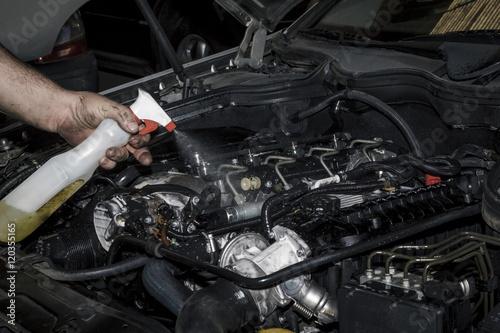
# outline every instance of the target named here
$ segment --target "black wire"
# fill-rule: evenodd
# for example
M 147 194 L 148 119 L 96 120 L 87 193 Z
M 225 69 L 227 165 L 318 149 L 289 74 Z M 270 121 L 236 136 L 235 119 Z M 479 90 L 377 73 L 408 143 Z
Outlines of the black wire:
M 150 258 L 144 255 L 140 255 L 120 262 L 95 268 L 69 271 L 70 270 L 62 270 L 51 267 L 46 267 L 40 264 L 33 265 L 34 268 L 53 279 L 60 281 L 77 281 L 92 280 L 119 274 L 144 266 L 150 259 Z
M 459 174 L 461 170 L 460 162 L 456 159 L 451 157 L 445 156 L 437 156 L 421 158 L 409 155 L 403 155 L 398 158 L 403 161 L 428 174 L 438 176 L 446 176 L 451 177 Z
M 343 90 L 335 93 L 309 109 L 301 111 L 289 117 L 289 120 L 294 123 L 300 122 L 307 118 L 316 114 L 335 102 L 343 99 L 360 101 L 372 107 L 393 121 L 402 133 L 410 146 L 413 153 L 418 156 L 423 156 L 423 153 L 421 149 L 420 143 L 408 124 L 393 108 L 376 97 L 363 92 L 354 90 Z

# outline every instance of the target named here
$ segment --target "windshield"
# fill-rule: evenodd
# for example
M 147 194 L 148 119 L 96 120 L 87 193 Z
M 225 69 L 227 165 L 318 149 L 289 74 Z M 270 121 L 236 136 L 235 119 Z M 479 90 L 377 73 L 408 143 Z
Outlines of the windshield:
M 419 36 L 440 35 L 448 33 L 465 32 L 485 32 L 498 34 L 500 27 L 500 0 L 340 0 L 320 21 L 315 28 L 324 30 L 335 31 L 358 35 L 376 40 L 387 41 L 394 41 Z

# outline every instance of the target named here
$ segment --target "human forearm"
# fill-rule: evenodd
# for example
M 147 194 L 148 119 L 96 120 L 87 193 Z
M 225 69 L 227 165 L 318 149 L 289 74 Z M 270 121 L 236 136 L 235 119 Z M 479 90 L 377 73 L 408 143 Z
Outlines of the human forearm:
M 90 135 L 106 117 L 115 120 L 121 128 L 131 134 L 129 142 L 125 147 L 110 148 L 99 162 L 104 168 L 113 168 L 118 161 L 122 161 L 127 158 L 130 151 L 139 162 L 146 165 L 151 163 L 151 156 L 146 146 L 150 136 L 137 134 L 139 128 L 130 110 L 125 106 L 97 94 L 88 92 L 74 92 L 62 88 L 46 77 L 16 59 L 0 45 L 0 110 L 12 116 L 23 120 L 27 123 L 44 130 L 58 133 L 72 145 L 77 145 Z
M 14 58 L 14 57 L 0 45 L 0 110 L 14 117 L 21 119 L 34 126 L 52 132 L 57 132 L 57 128 L 59 121 L 57 117 L 62 114 L 64 110 L 72 108 L 75 103 L 75 98 L 74 94 L 60 87 L 52 81 L 28 66 Z

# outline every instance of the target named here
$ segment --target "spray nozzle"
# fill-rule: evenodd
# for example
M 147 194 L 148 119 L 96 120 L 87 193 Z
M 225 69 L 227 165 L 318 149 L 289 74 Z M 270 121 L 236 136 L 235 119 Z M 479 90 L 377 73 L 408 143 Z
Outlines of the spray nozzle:
M 129 107 L 133 113 L 138 124 L 144 123 L 146 127 L 138 133 L 145 134 L 152 132 L 158 128 L 158 124 L 162 125 L 170 132 L 177 127 L 176 125 L 149 93 L 141 89 L 138 89 L 138 96 L 135 102 Z

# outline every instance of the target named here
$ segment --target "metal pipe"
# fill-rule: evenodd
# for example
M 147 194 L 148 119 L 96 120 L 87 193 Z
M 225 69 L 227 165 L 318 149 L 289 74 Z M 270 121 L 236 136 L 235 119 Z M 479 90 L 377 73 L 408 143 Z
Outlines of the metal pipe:
M 475 250 L 479 249 L 482 245 L 478 243 L 472 243 L 472 246 L 468 244 L 456 250 L 451 254 L 446 256 L 441 259 L 437 259 L 427 264 L 424 268 L 422 275 L 422 279 L 423 283 L 427 282 L 427 275 L 431 267 L 436 265 L 454 261 L 459 258 L 468 254 Z
M 334 175 L 328 167 L 325 162 L 324 159 L 326 157 L 335 155 L 339 153 L 339 151 L 331 151 L 333 152 L 328 152 L 321 155 L 320 157 L 320 161 L 321 165 L 325 168 L 328 173 L 330 177 L 333 177 Z
M 480 241 L 494 245 L 499 246 L 500 246 L 500 240 L 496 239 L 490 239 L 488 238 L 489 236 L 477 234 L 468 234 L 470 235 L 465 235 L 455 240 L 448 245 L 447 246 L 443 246 L 430 253 L 429 256 L 434 256 L 448 248 L 465 240 L 475 240 Z M 482 237 L 485 236 L 487 237 Z
M 409 270 L 410 266 L 416 263 L 434 261 L 432 260 L 436 260 L 432 258 L 415 258 L 413 259 L 408 261 L 405 265 L 403 269 L 403 278 L 405 279 L 409 279 Z
M 281 160 L 275 164 L 275 171 L 278 176 L 282 182 L 284 186 L 284 188 L 288 190 L 290 187 L 289 185 L 279 170 L 279 166 L 287 164 L 291 164 L 296 162 L 296 159 L 289 157 L 271 155 L 266 158 L 263 164 L 268 164 L 269 160 L 274 159 Z
M 304 155 L 307 157 L 312 156 L 313 152 L 317 151 L 326 152 L 332 152 L 337 151 L 339 150 L 335 148 L 321 147 L 312 147 L 309 151 L 309 152 Z
M 500 246 L 500 239 L 491 236 L 480 234 L 474 232 L 464 231 L 451 236 L 444 240 L 437 243 L 432 244 L 428 245 L 399 245 L 392 248 L 389 252 L 394 252 L 398 250 L 408 250 L 429 249 L 433 249 L 443 245 L 456 239 L 457 238 L 462 237 L 462 240 L 471 239 L 476 240 L 483 241 L 490 244 Z
M 409 278 L 409 269 L 411 265 L 417 262 L 436 262 L 434 261 L 447 262 L 452 261 L 457 255 L 459 256 L 474 250 L 477 243 L 468 243 L 438 259 L 439 258 L 434 258 L 430 255 L 423 258 L 419 258 L 422 260 L 411 260 L 405 265 L 404 270 L 404 278 L 407 279 Z M 423 276 L 423 280 L 428 278 Z
M 359 143 L 366 144 L 379 144 L 380 146 L 380 142 L 379 141 L 371 140 L 355 139 L 357 140 L 353 140 L 347 147 L 349 149 L 354 147 L 354 145 Z
M 401 254 L 398 254 L 386 251 L 377 251 L 370 253 L 370 254 L 367 259 L 367 269 L 371 269 L 372 267 L 372 261 L 374 256 L 379 255 L 392 256 L 390 257 L 395 256 L 398 258 L 406 259 L 410 260 L 415 258 L 412 256 L 405 255 Z M 387 265 L 387 260 L 386 263 L 386 272 L 387 274 L 388 270 L 389 265 Z
M 373 162 L 372 158 L 370 157 L 368 153 L 368 149 L 373 148 L 379 147 L 381 144 L 382 143 L 379 143 L 375 144 L 370 144 L 363 146 L 362 151 L 365 156 L 368 160 L 368 161 Z
M 236 170 L 227 172 L 225 178 L 226 182 L 235 196 L 236 200 L 240 195 L 236 189 L 231 182 L 230 179 L 231 176 L 237 174 L 245 172 L 248 170 L 248 167 L 229 164 L 222 164 L 218 167 L 217 172 L 221 172 L 222 169 L 227 168 L 231 168 Z

